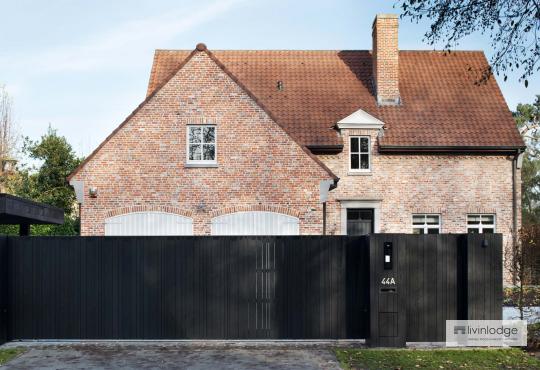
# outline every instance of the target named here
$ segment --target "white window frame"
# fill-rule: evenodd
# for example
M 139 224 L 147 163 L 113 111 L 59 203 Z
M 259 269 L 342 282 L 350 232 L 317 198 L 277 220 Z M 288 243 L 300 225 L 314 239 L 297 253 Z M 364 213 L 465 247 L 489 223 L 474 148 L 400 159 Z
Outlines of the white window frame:
M 356 173 L 367 172 L 371 172 L 371 137 L 364 135 L 353 135 L 349 137 L 349 171 Z M 368 154 L 368 168 L 366 169 L 359 168 L 354 170 L 352 167 L 352 161 L 351 159 L 353 154 L 359 154 L 359 165 L 361 168 L 361 154 Z M 368 141 L 368 152 L 361 152 L 361 139 L 365 137 Z M 358 138 L 358 152 L 352 152 L 352 138 Z
M 472 214 L 467 214 L 466 217 L 467 232 L 468 234 L 470 229 L 478 229 L 479 233 L 482 234 L 484 228 L 493 229 L 493 233 L 496 233 L 496 227 L 497 219 L 496 214 L 488 213 L 470 213 Z M 480 223 L 476 225 L 469 225 L 468 221 L 469 217 L 470 216 L 479 216 L 480 218 Z M 492 216 L 493 218 L 493 224 L 483 224 L 482 221 L 482 216 Z
M 440 235 L 442 232 L 442 217 L 440 214 L 428 213 L 416 213 L 411 216 L 412 228 L 411 228 L 413 233 L 414 233 L 414 229 L 423 229 L 424 233 L 424 234 L 428 234 L 428 230 L 431 229 L 438 229 Z M 426 219 L 429 216 L 437 216 L 438 218 L 438 224 L 436 225 L 427 224 Z M 423 216 L 424 218 L 424 224 L 422 225 L 415 225 L 414 222 L 414 217 L 416 216 Z
M 218 145 L 217 146 L 218 140 L 218 132 L 216 124 L 194 124 L 192 125 L 187 125 L 186 136 L 186 163 L 190 165 L 217 165 Z M 210 127 L 214 128 L 214 136 L 215 140 L 214 145 L 214 160 L 203 160 L 205 159 L 197 160 L 190 160 L 189 156 L 190 152 L 189 150 L 190 146 L 190 128 L 201 128 L 201 145 L 205 145 L 202 141 L 202 134 L 205 127 Z M 205 152 L 201 152 L 202 158 Z

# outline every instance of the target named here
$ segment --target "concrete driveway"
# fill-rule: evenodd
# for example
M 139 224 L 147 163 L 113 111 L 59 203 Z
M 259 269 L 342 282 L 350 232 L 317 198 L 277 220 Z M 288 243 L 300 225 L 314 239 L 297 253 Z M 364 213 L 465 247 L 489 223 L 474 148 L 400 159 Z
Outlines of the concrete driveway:
M 328 343 L 306 344 L 291 343 L 261 344 L 194 343 L 164 342 L 95 342 L 93 343 L 9 343 L 3 346 L 11 347 L 24 346 L 28 351 L 4 365 L 5 369 L 168 369 L 192 369 L 196 370 L 213 369 L 341 369 L 331 349 L 335 344 Z

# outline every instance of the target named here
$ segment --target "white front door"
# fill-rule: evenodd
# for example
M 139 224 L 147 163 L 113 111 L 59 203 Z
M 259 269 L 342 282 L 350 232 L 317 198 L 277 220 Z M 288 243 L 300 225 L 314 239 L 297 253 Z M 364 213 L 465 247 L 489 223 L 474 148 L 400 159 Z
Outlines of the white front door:
M 218 216 L 212 220 L 212 235 L 299 235 L 299 218 L 283 214 L 273 212 L 255 211 L 248 212 L 240 212 Z
M 191 218 L 169 213 L 161 212 L 135 212 L 107 218 L 105 221 L 105 236 L 148 236 L 171 235 L 193 235 L 193 222 Z

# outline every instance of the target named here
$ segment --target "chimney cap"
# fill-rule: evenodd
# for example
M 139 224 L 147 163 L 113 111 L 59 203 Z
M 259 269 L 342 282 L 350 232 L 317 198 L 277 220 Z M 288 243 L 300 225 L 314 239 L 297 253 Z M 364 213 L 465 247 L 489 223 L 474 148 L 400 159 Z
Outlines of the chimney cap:
M 395 19 L 399 18 L 399 15 L 390 13 L 381 13 L 376 15 L 376 19 L 381 18 L 386 18 Z

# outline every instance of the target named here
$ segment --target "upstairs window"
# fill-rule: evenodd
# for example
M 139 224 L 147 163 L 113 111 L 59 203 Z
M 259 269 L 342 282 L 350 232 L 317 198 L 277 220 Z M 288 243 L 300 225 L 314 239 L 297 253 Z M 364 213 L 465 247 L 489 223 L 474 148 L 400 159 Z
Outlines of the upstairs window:
M 413 234 L 439 234 L 441 229 L 441 220 L 440 215 L 432 214 L 420 214 L 416 215 L 413 215 Z
M 187 149 L 187 164 L 217 164 L 216 155 L 216 126 L 210 125 L 198 125 L 196 126 L 188 126 Z
M 354 136 L 350 138 L 350 149 L 349 168 L 351 172 L 368 172 L 371 170 L 370 137 L 368 136 Z
M 467 216 L 467 233 L 495 233 L 495 215 L 485 214 L 472 214 Z

